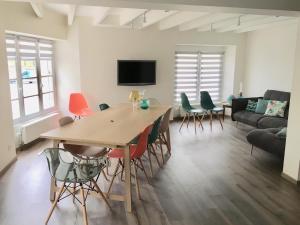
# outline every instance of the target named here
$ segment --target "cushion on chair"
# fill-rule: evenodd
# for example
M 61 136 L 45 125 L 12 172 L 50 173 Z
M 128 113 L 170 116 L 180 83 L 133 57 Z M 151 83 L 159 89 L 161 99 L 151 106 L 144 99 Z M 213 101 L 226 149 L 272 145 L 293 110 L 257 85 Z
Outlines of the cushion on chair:
M 244 110 L 243 111 L 239 111 L 234 114 L 233 116 L 236 121 L 242 122 L 252 126 L 254 126 L 256 127 L 258 122 L 263 116 L 262 114 L 258 114 L 253 112 L 249 112 Z

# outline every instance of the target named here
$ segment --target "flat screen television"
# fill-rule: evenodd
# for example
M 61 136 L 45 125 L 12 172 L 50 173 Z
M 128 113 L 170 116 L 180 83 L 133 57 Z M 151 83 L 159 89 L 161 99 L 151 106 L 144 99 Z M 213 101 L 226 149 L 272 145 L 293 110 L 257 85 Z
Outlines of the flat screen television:
M 156 61 L 154 60 L 118 60 L 117 65 L 118 63 L 117 67 L 118 85 L 123 86 L 134 86 L 151 85 L 155 85 L 156 83 Z

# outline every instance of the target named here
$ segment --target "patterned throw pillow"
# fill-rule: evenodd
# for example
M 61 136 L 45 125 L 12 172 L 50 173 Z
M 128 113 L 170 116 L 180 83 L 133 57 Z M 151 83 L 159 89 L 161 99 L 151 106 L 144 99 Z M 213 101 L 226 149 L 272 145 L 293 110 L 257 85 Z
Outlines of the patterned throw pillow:
M 268 102 L 267 108 L 265 114 L 265 115 L 269 116 L 273 116 L 284 117 L 284 115 L 285 109 L 287 105 L 287 101 L 278 101 L 272 100 Z
M 246 111 L 253 112 L 255 112 L 257 106 L 257 102 L 250 100 L 248 100 L 248 103 L 246 107 Z

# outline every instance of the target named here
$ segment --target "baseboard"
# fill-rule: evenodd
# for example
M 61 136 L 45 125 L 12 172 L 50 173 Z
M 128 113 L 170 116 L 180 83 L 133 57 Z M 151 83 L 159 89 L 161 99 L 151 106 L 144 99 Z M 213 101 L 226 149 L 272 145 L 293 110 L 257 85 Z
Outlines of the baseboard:
M 5 174 L 10 167 L 17 161 L 17 156 L 16 156 L 0 171 L 0 177 Z
M 284 179 L 294 184 L 299 185 L 300 183 L 300 181 L 298 180 L 296 180 L 288 175 L 282 172 L 281 175 Z

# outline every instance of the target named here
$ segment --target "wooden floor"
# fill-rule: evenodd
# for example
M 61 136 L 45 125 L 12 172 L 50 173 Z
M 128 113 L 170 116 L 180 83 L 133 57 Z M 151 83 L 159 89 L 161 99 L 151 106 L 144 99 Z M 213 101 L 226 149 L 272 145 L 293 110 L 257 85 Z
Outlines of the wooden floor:
M 155 163 L 155 173 L 151 186 L 146 183 L 144 177 L 140 173 L 142 201 L 137 200 L 133 189 L 134 212 L 130 214 L 125 212 L 123 204 L 118 202 L 112 202 L 113 212 L 110 212 L 102 201 L 89 196 L 87 205 L 89 222 L 90 225 L 190 225 L 217 225 L 222 224 L 251 225 L 289 225 L 300 224 L 300 189 L 281 178 L 282 163 L 271 155 L 258 149 L 254 149 L 254 155 L 250 156 L 250 145 L 246 142 L 245 135 L 251 128 L 241 125 L 237 127 L 228 118 L 222 131 L 216 120 L 213 125 L 213 131 L 211 132 L 207 121 L 203 122 L 206 129 L 195 134 L 192 125 L 187 129 L 185 125 L 179 134 L 179 123 L 175 122 L 171 125 L 172 154 L 165 166 L 160 170 Z M 49 196 L 49 174 L 45 158 L 36 154 L 46 147 L 52 144 L 48 142 L 40 142 L 30 149 L 19 154 L 19 159 L 4 176 L 0 177 L 0 225 L 42 225 L 50 207 Z M 49 224 L 73 225 L 82 224 L 82 217 L 79 204 L 73 204 L 71 198 L 59 202 L 59 208 L 56 208 Z M 112 190 L 116 192 L 121 191 L 122 182 L 118 181 Z M 99 182 L 104 191 L 109 185 L 103 179 Z

